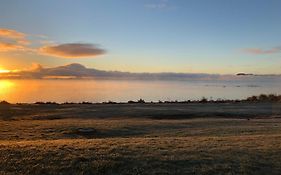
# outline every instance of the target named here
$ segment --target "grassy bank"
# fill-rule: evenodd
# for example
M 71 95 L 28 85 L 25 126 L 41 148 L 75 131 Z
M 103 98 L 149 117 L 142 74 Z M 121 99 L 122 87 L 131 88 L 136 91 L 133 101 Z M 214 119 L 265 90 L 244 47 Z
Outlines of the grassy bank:
M 0 174 L 172 174 L 281 174 L 281 110 L 280 103 L 266 103 L 237 103 L 153 104 L 67 104 L 63 105 L 47 104 L 4 105 L 0 109 Z

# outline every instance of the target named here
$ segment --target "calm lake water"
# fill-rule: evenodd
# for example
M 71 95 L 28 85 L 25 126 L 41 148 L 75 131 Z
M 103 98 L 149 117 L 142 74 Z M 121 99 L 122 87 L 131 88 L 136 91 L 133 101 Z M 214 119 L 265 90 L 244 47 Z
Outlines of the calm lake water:
M 262 80 L 242 80 L 198 81 L 138 81 L 132 80 L 128 81 L 124 80 L 0 80 L 0 100 L 6 100 L 13 103 L 20 102 L 27 102 L 29 103 L 38 101 L 75 102 L 89 101 L 94 102 L 114 101 L 119 102 L 126 102 L 129 100 L 137 100 L 141 98 L 146 101 L 171 100 L 189 100 L 200 99 L 204 97 L 215 99 L 221 98 L 224 99 L 238 99 L 245 98 L 252 95 L 258 95 L 262 93 L 270 93 L 281 94 L 281 78 L 265 78 Z

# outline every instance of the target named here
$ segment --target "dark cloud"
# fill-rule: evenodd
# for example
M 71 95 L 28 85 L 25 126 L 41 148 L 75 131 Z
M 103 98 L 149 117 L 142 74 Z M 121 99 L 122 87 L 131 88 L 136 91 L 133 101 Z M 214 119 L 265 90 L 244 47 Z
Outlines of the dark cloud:
M 47 55 L 65 58 L 76 58 L 89 57 L 93 57 L 105 54 L 106 52 L 106 51 L 102 49 L 97 47 L 97 45 L 86 43 L 65 43 L 67 44 L 63 44 L 51 46 L 46 46 L 42 47 L 39 49 L 39 53 Z

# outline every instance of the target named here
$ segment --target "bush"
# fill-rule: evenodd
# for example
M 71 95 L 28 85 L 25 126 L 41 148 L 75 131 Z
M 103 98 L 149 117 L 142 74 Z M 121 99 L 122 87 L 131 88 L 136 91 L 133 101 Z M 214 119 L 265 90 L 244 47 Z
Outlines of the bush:
M 258 98 L 259 101 L 268 101 L 268 99 L 267 95 L 263 94 L 261 94 Z
M 201 98 L 200 103 L 207 103 L 208 101 L 208 99 L 204 97 L 202 97 L 202 100 Z
M 281 95 L 269 94 L 270 95 L 262 94 L 258 96 L 255 96 L 249 97 L 245 100 L 247 101 L 252 102 L 281 102 Z
M 138 103 L 144 103 L 146 102 L 142 99 L 140 99 L 139 98 Z
M 1 101 L 0 104 L 1 105 L 9 105 L 10 103 L 4 100 L 5 101 Z
M 249 97 L 245 100 L 248 101 L 249 101 L 253 102 L 258 101 L 258 97 L 256 96 L 251 96 L 253 97 Z

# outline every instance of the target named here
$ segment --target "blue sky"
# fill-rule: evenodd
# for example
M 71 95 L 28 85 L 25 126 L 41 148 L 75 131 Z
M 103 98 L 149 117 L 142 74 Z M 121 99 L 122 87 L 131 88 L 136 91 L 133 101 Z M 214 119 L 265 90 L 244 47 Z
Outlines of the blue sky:
M 13 30 L 26 34 L 26 39 L 31 43 L 26 47 L 34 49 L 32 51 L 12 50 L 0 52 L 0 65 L 9 69 L 21 69 L 29 67 L 34 62 L 49 67 L 67 64 L 75 62 L 90 67 L 107 70 L 113 70 L 137 72 L 187 72 L 232 74 L 238 72 L 248 72 L 266 74 L 281 74 L 281 0 L 275 0 L 142 0 L 80 0 L 50 0 L 46 1 L 34 0 L 2 0 L 0 4 L 0 28 Z M 78 58 L 65 58 L 47 54 L 38 54 L 35 50 L 46 45 L 59 45 L 69 43 L 90 43 L 106 52 L 102 54 Z

